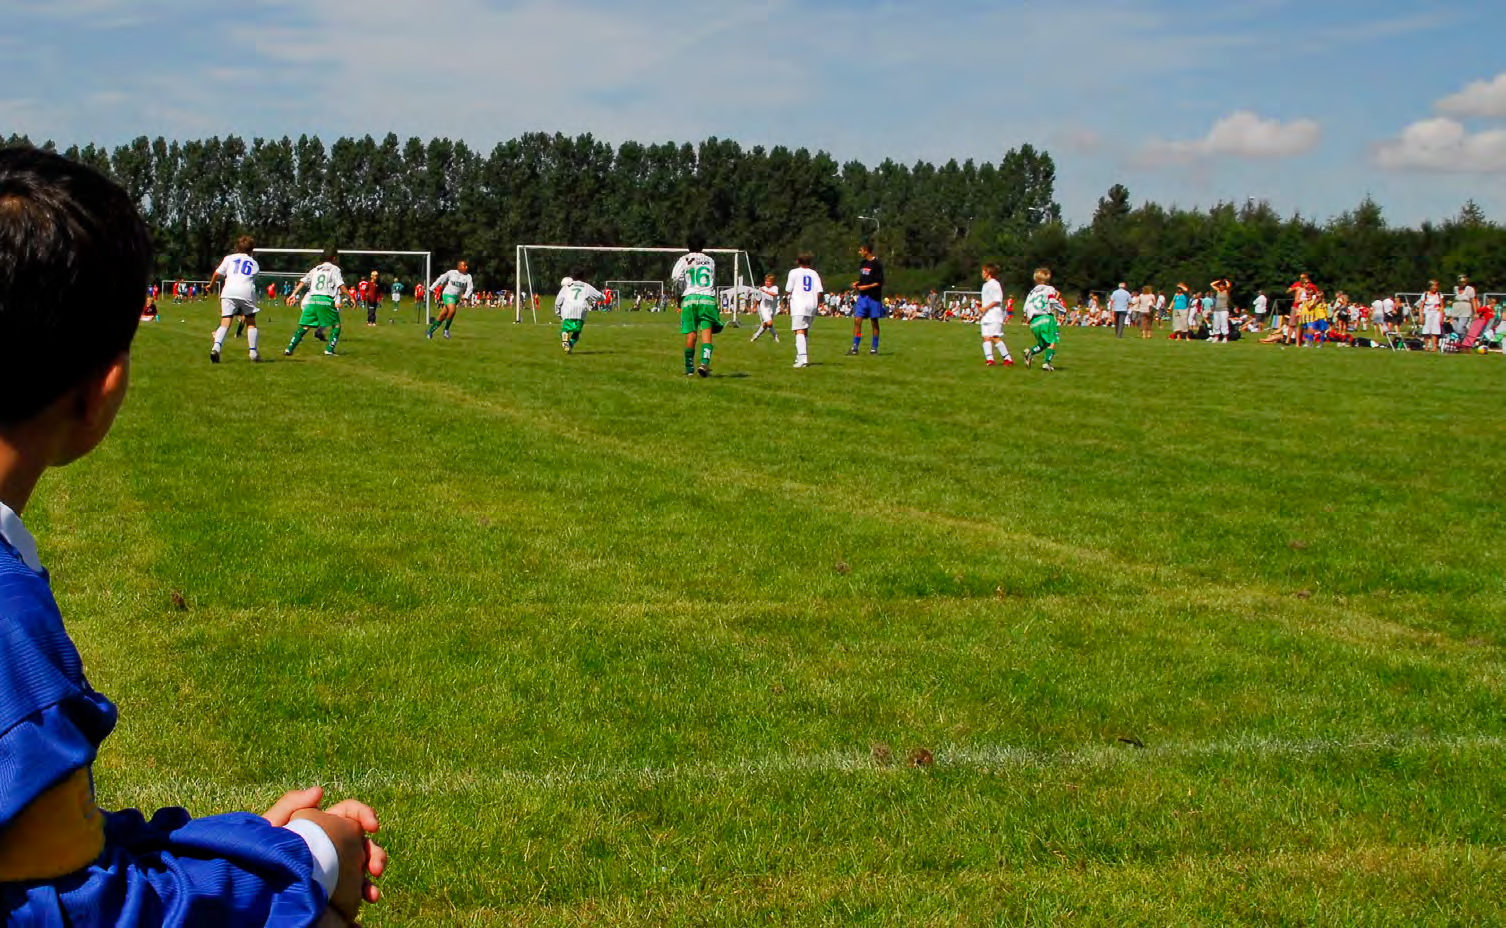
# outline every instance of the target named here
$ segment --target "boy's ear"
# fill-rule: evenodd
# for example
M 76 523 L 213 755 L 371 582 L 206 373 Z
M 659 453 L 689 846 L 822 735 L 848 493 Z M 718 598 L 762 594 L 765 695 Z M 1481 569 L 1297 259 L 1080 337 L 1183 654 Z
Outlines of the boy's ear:
M 100 443 L 108 433 L 124 401 L 128 387 L 130 361 L 129 350 L 121 353 L 82 382 L 72 391 L 71 404 L 73 417 L 72 428 L 59 459 L 53 462 L 54 466 L 65 464 L 84 456 Z

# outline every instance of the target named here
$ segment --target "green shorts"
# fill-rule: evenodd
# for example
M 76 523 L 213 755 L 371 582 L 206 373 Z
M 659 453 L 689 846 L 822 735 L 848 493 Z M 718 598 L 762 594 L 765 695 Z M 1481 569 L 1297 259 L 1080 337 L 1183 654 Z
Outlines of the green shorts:
M 1047 313 L 1036 317 L 1030 322 L 1029 327 L 1039 343 L 1043 345 L 1056 344 L 1059 339 L 1058 323 L 1054 315 Z
M 315 296 L 309 299 L 302 309 L 299 325 L 311 327 L 328 327 L 338 324 L 340 316 L 332 298 Z
M 715 335 L 723 330 L 715 297 L 704 296 L 688 296 L 681 299 L 682 315 L 682 334 L 691 334 L 709 328 Z
M 458 294 L 449 294 L 447 293 L 442 295 L 441 299 L 444 306 L 455 306 L 458 304 L 459 298 Z
M 584 319 L 562 319 L 561 329 L 562 333 L 571 334 L 580 334 L 583 330 Z

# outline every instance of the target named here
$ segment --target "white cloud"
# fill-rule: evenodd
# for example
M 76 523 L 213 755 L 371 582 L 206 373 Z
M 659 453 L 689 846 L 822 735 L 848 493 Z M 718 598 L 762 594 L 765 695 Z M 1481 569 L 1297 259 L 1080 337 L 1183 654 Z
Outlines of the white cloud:
M 1443 115 L 1459 118 L 1506 118 L 1506 72 L 1489 81 L 1474 81 L 1459 92 L 1439 100 L 1435 106 L 1436 110 Z
M 1134 161 L 1141 166 L 1156 167 L 1193 164 L 1219 158 L 1230 158 L 1248 160 L 1271 160 L 1295 157 L 1312 151 L 1321 140 L 1322 130 L 1318 123 L 1310 119 L 1299 119 L 1285 124 L 1277 119 L 1263 119 L 1251 111 L 1240 110 L 1218 121 L 1204 138 L 1187 141 L 1152 140 L 1145 145 Z
M 1378 166 L 1389 170 L 1443 173 L 1506 173 L 1506 129 L 1495 129 L 1472 133 L 1461 123 L 1448 117 L 1438 117 L 1414 123 L 1406 128 L 1398 139 L 1382 142 L 1374 148 L 1373 159 Z

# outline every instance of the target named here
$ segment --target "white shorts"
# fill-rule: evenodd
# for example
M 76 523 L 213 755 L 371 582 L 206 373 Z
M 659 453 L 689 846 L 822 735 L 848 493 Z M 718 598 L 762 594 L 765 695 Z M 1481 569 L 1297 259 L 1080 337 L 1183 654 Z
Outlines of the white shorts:
M 260 309 L 254 300 L 225 297 L 221 299 L 222 317 L 243 316 L 255 316 Z
M 402 299 L 400 295 L 396 295 L 391 298 L 391 303 L 394 308 L 399 304 L 400 304 Z
M 810 330 L 812 323 L 813 315 L 791 315 L 791 331 Z
M 1422 334 L 1425 336 L 1441 336 L 1441 328 L 1442 312 L 1434 310 L 1428 310 L 1423 312 L 1423 323 Z
M 985 322 L 981 324 L 981 330 L 982 338 L 986 339 L 997 338 L 1002 338 L 1004 333 L 1004 325 L 1002 321 L 999 322 Z
M 758 312 L 761 322 L 765 324 L 772 324 L 775 314 L 773 310 L 760 305 Z

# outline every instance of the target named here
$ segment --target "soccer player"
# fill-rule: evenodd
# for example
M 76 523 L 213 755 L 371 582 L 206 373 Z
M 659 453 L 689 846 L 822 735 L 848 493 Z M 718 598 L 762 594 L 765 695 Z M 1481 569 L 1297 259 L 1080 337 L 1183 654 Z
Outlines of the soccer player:
M 777 312 L 779 299 L 779 288 L 775 282 L 776 278 L 773 274 L 767 274 L 764 283 L 759 290 L 759 300 L 758 311 L 761 324 L 759 329 L 752 338 L 751 342 L 756 342 L 765 332 L 769 332 L 773 337 L 774 341 L 778 343 L 779 339 L 774 327 L 774 320 Z
M 996 344 L 1002 360 L 1003 366 L 1013 366 L 1013 360 L 1003 338 L 1005 319 L 1002 287 L 998 280 L 999 269 L 996 264 L 990 263 L 983 266 L 982 308 L 980 322 L 986 366 L 995 366 L 994 349 Z
M 225 282 L 221 290 L 222 316 L 220 326 L 215 332 L 210 357 L 212 363 L 219 364 L 221 357 L 221 350 L 233 317 L 241 316 L 248 331 L 249 360 L 257 363 L 260 359 L 258 351 L 259 331 L 256 320 L 259 307 L 256 299 L 255 278 L 259 271 L 259 265 L 253 256 L 254 244 L 252 237 L 243 235 L 237 239 L 235 252 L 225 257 L 211 276 L 209 286 L 212 287 L 216 279 L 224 276 Z
M 298 327 L 284 352 L 284 356 L 291 356 L 304 336 L 314 328 L 329 327 L 325 355 L 335 355 L 341 331 L 341 320 L 335 299 L 342 294 L 354 304 L 355 296 L 345 284 L 340 269 L 335 263 L 338 257 L 338 250 L 332 247 L 324 252 L 322 262 L 301 278 L 287 300 L 287 305 L 292 306 L 307 285 L 309 296 L 303 301 L 302 312 Z
M 378 271 L 372 270 L 367 279 L 360 282 L 358 293 L 367 310 L 367 327 L 373 327 L 377 325 L 377 314 L 380 298 Z
M 605 301 L 605 295 L 587 282 L 581 269 L 572 269 L 572 275 L 561 280 L 561 290 L 556 300 L 556 309 L 561 319 L 561 343 L 565 353 L 570 354 L 582 335 L 586 312 Z
M 469 299 L 474 292 L 474 286 L 466 261 L 462 260 L 457 263 L 456 268 L 446 272 L 430 285 L 430 292 L 440 292 L 442 304 L 440 311 L 434 318 L 427 332 L 427 338 L 431 339 L 436 330 L 443 324 L 445 338 L 450 339 L 450 329 L 459 304 L 462 300 Z
M 713 351 L 713 336 L 721 332 L 724 327 L 720 320 L 715 289 L 715 261 L 704 253 L 704 234 L 694 231 L 688 238 L 688 253 L 680 258 L 672 269 L 671 280 L 678 286 L 681 296 L 682 333 L 685 337 L 684 356 L 686 377 L 698 374 L 703 378 L 710 377 Z M 696 348 L 698 340 L 700 345 L 700 365 L 696 365 Z
M 880 319 L 887 313 L 883 301 L 883 290 L 885 279 L 883 264 L 875 257 L 872 245 L 865 241 L 859 248 L 860 257 L 859 280 L 853 283 L 853 288 L 858 294 L 853 313 L 854 322 L 853 341 L 847 355 L 858 355 L 862 337 L 862 319 L 871 319 L 872 336 L 870 354 L 877 355 L 880 336 Z
M 398 310 L 404 290 L 404 286 L 400 280 L 395 278 L 391 287 L 391 302 L 392 310 L 395 314 Z
M 1056 312 L 1066 308 L 1058 291 L 1051 284 L 1052 272 L 1043 266 L 1035 271 L 1033 277 L 1036 285 L 1025 301 L 1025 313 L 1026 321 L 1037 343 L 1024 353 L 1025 364 L 1029 367 L 1035 354 L 1042 354 L 1044 358 L 1042 371 L 1054 371 L 1053 361 L 1055 356 L 1059 335 Z
M 289 792 L 262 816 L 240 813 L 193 818 L 181 808 L 166 808 L 149 817 L 136 810 L 106 811 L 98 806 L 92 768 L 121 711 L 86 678 L 82 655 L 68 635 L 53 587 L 59 580 L 43 568 L 38 543 L 21 518 L 45 472 L 89 454 L 105 439 L 127 394 L 131 343 L 139 325 L 140 299 L 152 262 L 152 236 L 128 194 L 94 170 L 38 149 L 15 147 L 0 152 L 0 420 L 0 624 L 5 636 L 0 652 L 0 758 L 0 916 L 9 925 L 190 925 L 341 924 L 358 919 L 361 901 L 375 902 L 380 894 L 363 877 L 381 875 L 387 854 L 367 837 L 379 827 L 373 810 L 351 799 L 320 812 L 321 789 Z M 66 329 L 68 339 L 37 339 L 34 333 Z
M 797 267 L 791 270 L 787 278 L 785 289 L 789 296 L 791 326 L 796 342 L 796 358 L 794 368 L 808 368 L 808 334 L 814 317 L 818 312 L 824 288 L 819 274 L 810 267 L 812 256 L 806 252 L 797 256 Z

